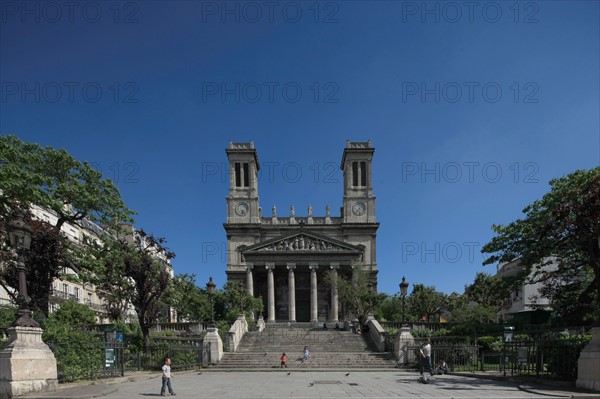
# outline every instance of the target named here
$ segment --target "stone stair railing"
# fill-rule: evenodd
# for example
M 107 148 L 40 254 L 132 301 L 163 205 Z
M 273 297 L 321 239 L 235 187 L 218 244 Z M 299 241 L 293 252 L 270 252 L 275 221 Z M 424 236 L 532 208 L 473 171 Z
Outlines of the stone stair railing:
M 227 334 L 227 339 L 228 347 L 230 352 L 236 352 L 238 348 L 240 342 L 243 338 L 244 334 L 248 332 L 248 324 L 244 314 L 242 312 L 238 317 L 238 318 L 231 327 Z

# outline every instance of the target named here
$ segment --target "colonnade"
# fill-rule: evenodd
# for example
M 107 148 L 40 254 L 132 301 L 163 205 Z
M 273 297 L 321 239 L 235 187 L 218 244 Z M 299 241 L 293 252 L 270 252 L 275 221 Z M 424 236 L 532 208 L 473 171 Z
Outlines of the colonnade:
M 318 286 L 317 271 L 321 265 L 317 262 L 310 262 L 308 266 L 310 271 L 310 321 L 314 322 L 318 321 Z M 267 310 L 269 322 L 274 322 L 276 318 L 275 305 L 275 280 L 274 275 L 275 263 L 269 262 L 264 265 L 267 272 Z M 289 321 L 296 321 L 296 293 L 295 272 L 297 267 L 295 263 L 288 262 L 285 267 L 288 271 L 288 299 Z M 333 262 L 328 265 L 332 273 L 331 296 L 331 306 L 330 321 L 337 322 L 339 317 L 337 275 L 340 266 L 338 262 Z M 257 265 L 249 264 L 246 267 L 246 286 L 247 292 L 254 297 L 254 275 Z

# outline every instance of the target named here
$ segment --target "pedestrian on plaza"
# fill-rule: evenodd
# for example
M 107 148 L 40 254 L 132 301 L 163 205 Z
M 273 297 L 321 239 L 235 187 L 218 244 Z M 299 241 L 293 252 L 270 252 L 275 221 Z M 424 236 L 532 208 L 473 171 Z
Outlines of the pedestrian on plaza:
M 287 368 L 287 357 L 285 352 L 283 352 L 281 358 L 281 363 L 280 368 Z
M 434 374 L 431 361 L 431 342 L 430 338 L 426 338 L 425 342 L 421 345 L 420 352 L 421 361 L 420 362 L 420 373 L 421 379 L 425 379 L 424 378 L 423 374 L 425 367 L 432 377 Z
M 161 396 L 166 396 L 166 388 L 168 388 L 170 395 L 174 396 L 176 395 L 172 388 L 171 381 L 171 359 L 168 357 L 165 358 L 165 363 L 162 367 L 162 381 Z
M 303 358 L 302 362 L 304 363 L 304 362 L 308 361 L 309 355 L 309 347 L 307 346 L 305 346 L 303 352 Z

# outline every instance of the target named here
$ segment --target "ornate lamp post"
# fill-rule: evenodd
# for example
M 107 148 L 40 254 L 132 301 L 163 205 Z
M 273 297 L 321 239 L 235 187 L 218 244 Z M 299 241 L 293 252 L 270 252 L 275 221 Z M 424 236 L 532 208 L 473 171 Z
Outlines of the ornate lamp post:
M 216 286 L 213 280 L 212 276 L 211 276 L 208 283 L 207 284 L 207 289 L 209 296 L 211 304 L 211 325 L 209 326 L 213 327 L 215 326 L 214 313 L 214 296 L 216 288 Z
M 39 325 L 32 317 L 32 313 L 28 306 L 30 299 L 27 293 L 26 273 L 27 269 L 25 263 L 25 252 L 30 249 L 31 241 L 31 235 L 32 231 L 30 226 L 25 222 L 23 211 L 17 209 L 13 220 L 11 220 L 8 227 L 11 246 L 17 251 L 18 258 L 16 267 L 18 272 L 19 287 L 17 300 L 19 307 L 17 318 L 12 326 L 31 327 L 39 327 Z
M 402 299 L 402 323 L 403 327 L 406 323 L 405 312 L 405 301 L 408 289 L 409 283 L 407 282 L 405 277 L 403 275 L 402 281 L 399 285 Z
M 30 299 L 27 293 L 25 255 L 31 244 L 32 230 L 25 220 L 25 213 L 21 210 L 16 210 L 12 219 L 8 225 L 8 232 L 12 248 L 16 250 L 18 256 L 17 266 L 19 285 L 17 301 L 19 306 L 16 320 L 8 330 L 10 337 L 8 342 L 0 352 L 0 370 L 2 370 L 0 380 L 0 397 L 17 397 L 31 392 L 46 391 L 55 391 L 58 385 L 56 360 L 52 352 L 42 339 L 43 331 L 32 317 L 32 313 L 28 306 Z

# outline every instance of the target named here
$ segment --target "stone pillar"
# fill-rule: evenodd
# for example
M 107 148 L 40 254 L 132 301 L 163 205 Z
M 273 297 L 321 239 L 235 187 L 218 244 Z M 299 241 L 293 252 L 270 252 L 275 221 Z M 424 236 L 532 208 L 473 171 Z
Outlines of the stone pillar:
M 408 367 L 413 364 L 415 360 L 415 353 L 408 348 L 416 343 L 415 342 L 414 338 L 410 332 L 410 328 L 407 324 L 401 327 L 401 328 L 395 340 L 394 345 L 394 353 L 398 361 L 399 367 Z
M 58 386 L 56 360 L 51 350 L 42 340 L 43 329 L 36 327 L 19 327 L 8 328 L 10 338 L 9 342 L 0 353 L 0 398 L 12 398 L 30 393 L 56 391 Z
M 337 276 L 337 272 L 339 268 L 339 263 L 331 263 L 330 267 L 332 271 L 331 299 L 331 321 L 337 324 L 339 316 L 338 313 L 339 313 L 338 308 L 338 297 Z
M 266 263 L 266 267 L 268 274 L 267 278 L 268 282 L 268 322 L 275 322 L 275 303 L 274 280 L 274 270 L 275 266 L 274 263 Z
M 217 364 L 221 359 L 223 355 L 223 343 L 217 328 L 213 327 L 207 327 L 207 333 L 203 341 L 204 346 L 204 350 L 208 352 L 208 356 L 204 358 L 204 363 L 207 363 L 211 365 Z
M 289 292 L 288 303 L 289 317 L 289 321 L 294 322 L 296 321 L 295 290 L 295 278 L 294 271 L 296 267 L 296 263 L 287 263 L 287 269 L 289 270 L 288 275 L 288 284 Z
M 576 383 L 577 388 L 580 388 L 600 392 L 600 327 L 593 327 L 591 331 L 592 333 L 592 339 L 584 348 L 580 354 L 578 361 L 578 373 Z
M 254 297 L 253 278 L 253 268 L 254 268 L 253 264 L 247 264 L 246 269 L 246 288 L 248 295 Z
M 309 263 L 309 267 L 311 271 L 311 324 L 315 325 L 318 321 L 318 294 L 317 279 L 317 275 L 318 263 Z

